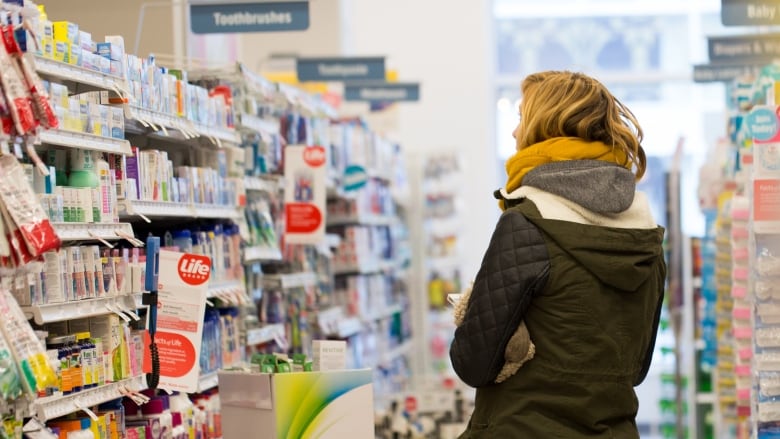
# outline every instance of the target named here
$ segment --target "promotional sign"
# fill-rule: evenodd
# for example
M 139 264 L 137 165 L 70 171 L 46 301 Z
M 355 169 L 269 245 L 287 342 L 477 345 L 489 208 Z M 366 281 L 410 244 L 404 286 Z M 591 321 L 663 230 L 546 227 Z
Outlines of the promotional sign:
M 378 101 L 389 102 L 412 101 L 419 101 L 420 97 L 420 88 L 419 83 L 386 83 L 384 84 L 366 84 L 362 85 L 356 84 L 347 84 L 345 88 L 345 99 L 348 101 Z
M 753 184 L 753 199 L 752 208 L 753 228 L 755 233 L 780 233 L 780 115 L 780 108 L 773 106 L 757 106 L 748 114 L 746 123 L 753 140 L 753 173 L 755 177 Z
M 384 81 L 386 76 L 385 61 L 384 57 L 347 57 L 345 58 L 297 58 L 296 63 L 296 69 L 298 80 L 302 82 L 310 81 L 323 82 L 364 81 L 370 80 L 379 81 Z
M 190 10 L 191 31 L 196 34 L 214 34 L 286 31 L 302 31 L 309 28 L 309 1 L 267 2 L 243 2 L 237 0 L 230 2 L 210 1 L 206 2 L 191 1 Z
M 736 65 L 722 64 L 724 65 L 708 64 L 694 66 L 693 76 L 694 82 L 700 83 L 719 82 L 730 82 L 740 77 L 748 75 L 758 75 L 763 65 L 761 64 L 750 65 L 746 64 Z
M 319 244 L 325 238 L 326 186 L 327 171 L 326 166 L 326 153 L 324 148 L 320 146 L 297 146 L 285 146 L 284 155 L 286 183 L 285 192 L 285 241 L 289 244 Z
M 159 254 L 159 282 L 156 342 L 159 351 L 160 365 L 160 375 L 159 388 L 182 392 L 197 392 L 200 373 L 199 362 L 208 285 L 211 272 L 211 260 L 205 256 L 161 250 Z
M 721 20 L 724 25 L 729 26 L 758 26 L 775 25 L 780 24 L 780 4 L 775 0 L 721 0 Z
M 733 64 L 739 62 L 743 63 L 750 62 L 754 64 L 759 64 L 768 62 L 780 56 L 780 34 L 766 34 L 742 36 L 712 37 L 708 38 L 708 48 L 709 60 L 713 63 L 724 62 Z

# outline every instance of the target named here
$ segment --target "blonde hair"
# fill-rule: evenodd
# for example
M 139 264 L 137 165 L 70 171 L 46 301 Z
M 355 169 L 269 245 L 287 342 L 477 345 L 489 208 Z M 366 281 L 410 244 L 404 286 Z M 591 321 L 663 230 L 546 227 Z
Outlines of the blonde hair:
M 644 175 L 646 167 L 646 156 L 641 144 L 643 132 L 632 112 L 608 91 L 604 85 L 595 79 L 581 73 L 565 71 L 548 71 L 529 75 L 524 80 L 521 87 L 523 97 L 520 110 L 521 118 L 516 140 L 518 150 L 554 137 L 577 137 L 587 141 L 599 141 L 613 148 L 617 148 L 625 154 L 627 162 L 622 165 L 635 167 L 635 174 L 638 181 Z

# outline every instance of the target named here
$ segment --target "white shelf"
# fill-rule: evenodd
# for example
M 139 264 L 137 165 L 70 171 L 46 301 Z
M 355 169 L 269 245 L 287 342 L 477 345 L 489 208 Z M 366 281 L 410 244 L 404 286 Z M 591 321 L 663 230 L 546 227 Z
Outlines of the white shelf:
M 717 401 L 717 395 L 714 393 L 710 392 L 708 393 L 697 393 L 696 396 L 696 402 L 699 404 L 715 404 Z
M 209 285 L 207 296 L 209 298 L 222 298 L 228 301 L 241 301 L 247 297 L 246 286 L 242 280 L 229 281 L 215 282 Z
M 126 89 L 126 85 L 123 79 L 117 76 L 96 71 L 39 56 L 35 56 L 35 68 L 40 75 L 47 78 L 69 83 L 75 85 L 73 93 L 80 93 L 88 91 L 111 91 L 117 93 Z
M 333 335 L 339 338 L 347 338 L 357 334 L 363 331 L 363 322 L 360 318 L 356 317 L 348 317 L 341 320 L 337 323 L 337 331 Z
M 398 221 L 396 216 L 390 215 L 375 215 L 363 214 L 365 215 L 351 216 L 329 215 L 327 219 L 327 226 L 352 225 L 364 225 L 379 226 L 392 225 Z
M 108 384 L 102 386 L 63 396 L 55 396 L 40 398 L 34 401 L 31 406 L 31 411 L 39 420 L 43 422 L 78 412 L 81 407 L 92 407 L 121 397 L 120 388 L 126 388 L 137 391 L 146 389 L 146 383 L 144 375 L 135 377 Z
M 427 259 L 427 264 L 430 270 L 442 270 L 453 269 L 457 268 L 460 264 L 460 258 L 453 256 L 447 257 L 436 257 Z
M 201 375 L 196 393 L 201 393 L 216 387 L 218 386 L 218 370 L 207 374 Z
M 386 366 L 396 359 L 402 356 L 406 355 L 412 350 L 413 346 L 413 340 L 407 340 L 407 341 L 396 347 L 388 351 L 379 354 L 375 362 L 369 362 L 367 367 L 374 368 L 380 366 Z
M 193 206 L 193 216 L 198 218 L 219 219 L 225 218 L 232 219 L 238 218 L 242 213 L 237 206 L 210 205 L 204 204 L 197 204 Z
M 245 264 L 258 261 L 277 261 L 282 259 L 282 255 L 280 249 L 266 246 L 254 246 L 244 248 L 244 262 Z
M 282 274 L 271 274 L 263 276 L 263 281 L 265 285 L 282 289 L 303 288 L 309 287 L 317 285 L 318 280 L 315 273 L 307 272 L 302 273 Z
M 364 316 L 363 319 L 366 322 L 371 322 L 388 318 L 395 314 L 403 311 L 403 306 L 399 304 L 393 304 L 395 305 L 386 306 L 369 315 Z
M 334 267 L 334 274 L 337 275 L 360 274 L 368 274 L 377 273 L 394 269 L 399 265 L 395 260 L 379 260 L 377 261 L 370 261 L 361 263 L 356 266 L 338 266 Z
M 233 219 L 240 217 L 242 213 L 240 209 L 236 206 L 229 206 L 179 203 L 162 201 L 130 200 L 126 200 L 120 203 L 120 217 L 126 218 L 136 215 L 142 215 L 149 218 L 199 218 L 220 219 L 224 218 Z
M 258 328 L 254 328 L 247 330 L 246 343 L 247 346 L 254 346 L 273 341 L 277 338 L 285 337 L 285 329 L 283 324 L 279 323 L 280 324 L 271 324 Z
M 137 293 L 129 296 L 117 296 L 58 303 L 28 306 L 22 307 L 22 309 L 28 319 L 33 318 L 37 324 L 41 325 L 53 322 L 63 321 L 112 314 L 113 312 L 109 308 L 118 309 L 127 309 L 134 310 L 143 307 L 141 300 L 141 293 Z
M 122 139 L 100 136 L 88 133 L 79 132 L 56 129 L 41 131 L 39 138 L 40 142 L 44 144 L 62 146 L 72 148 L 84 149 L 115 154 L 131 155 L 131 146 L 129 141 Z
M 117 232 L 122 233 L 128 236 L 134 236 L 132 226 L 128 223 L 51 223 L 57 234 L 62 241 L 93 241 L 98 239 L 107 240 L 115 240 L 124 239 L 117 234 Z
M 186 142 L 198 137 L 204 137 L 237 145 L 241 143 L 240 135 L 234 129 L 218 127 L 210 127 L 203 124 L 199 124 L 178 116 L 168 114 L 128 105 L 125 112 L 126 119 L 141 122 L 140 127 L 134 122 L 130 125 L 126 124 L 126 128 L 133 129 L 144 132 L 151 130 L 168 138 Z M 171 129 L 177 131 L 178 135 L 167 131 Z M 147 128 L 142 124 L 144 123 L 154 125 Z
M 241 114 L 239 118 L 241 128 L 246 130 L 268 135 L 278 135 L 280 131 L 279 121 L 274 119 L 263 119 L 259 117 L 247 114 Z
M 267 192 L 273 194 L 277 193 L 282 186 L 282 176 L 269 176 L 267 177 L 248 177 L 244 178 L 244 188 L 248 191 L 258 191 Z
M 141 215 L 152 218 L 163 218 L 167 217 L 174 218 L 190 218 L 195 216 L 191 205 L 179 203 L 156 201 L 126 200 L 120 203 L 120 217 L 126 217 L 136 215 Z

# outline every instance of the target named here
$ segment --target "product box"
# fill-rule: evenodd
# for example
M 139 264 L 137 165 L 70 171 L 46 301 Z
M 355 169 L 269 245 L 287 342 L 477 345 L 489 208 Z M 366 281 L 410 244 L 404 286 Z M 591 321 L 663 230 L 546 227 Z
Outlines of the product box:
M 66 21 L 57 21 L 52 23 L 53 36 L 54 40 L 59 42 L 78 43 L 79 31 L 79 26 L 74 23 Z
M 106 316 L 94 317 L 89 320 L 89 329 L 92 336 L 96 338 L 100 338 L 103 342 L 104 375 L 106 382 L 114 382 L 125 378 L 124 371 L 128 368 L 127 361 L 128 363 L 124 333 L 118 315 L 104 315 Z
M 70 54 L 68 62 L 69 64 L 77 66 L 82 66 L 83 60 L 83 55 L 82 57 L 83 50 L 80 45 L 70 44 Z
M 71 43 L 64 41 L 59 41 L 55 40 L 54 43 L 53 60 L 65 63 L 70 63 Z
M 313 438 L 325 439 L 364 438 L 374 437 L 374 419 L 372 373 L 369 369 L 321 372 L 296 372 L 277 374 L 249 373 L 226 371 L 219 372 L 220 396 L 222 415 L 223 437 L 228 438 L 281 439 L 294 438 L 306 439 Z
M 329 371 L 344 370 L 346 367 L 346 354 L 347 348 L 346 341 L 340 340 L 315 340 L 312 342 L 313 348 L 313 370 L 318 371 Z

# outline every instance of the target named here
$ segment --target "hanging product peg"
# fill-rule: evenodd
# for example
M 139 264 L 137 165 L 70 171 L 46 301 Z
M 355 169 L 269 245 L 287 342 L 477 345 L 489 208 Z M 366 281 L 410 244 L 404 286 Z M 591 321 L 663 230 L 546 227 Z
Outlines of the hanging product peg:
M 152 372 L 146 375 L 147 384 L 150 389 L 156 389 L 159 382 L 160 374 L 160 365 L 159 354 L 155 339 L 157 320 L 158 292 L 160 239 L 160 237 L 149 236 L 146 242 L 147 252 L 146 269 L 145 288 L 146 292 L 142 296 L 142 304 L 148 306 L 149 312 L 149 325 L 148 330 L 150 338 L 150 343 L 149 347 L 151 355 Z

